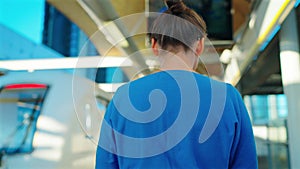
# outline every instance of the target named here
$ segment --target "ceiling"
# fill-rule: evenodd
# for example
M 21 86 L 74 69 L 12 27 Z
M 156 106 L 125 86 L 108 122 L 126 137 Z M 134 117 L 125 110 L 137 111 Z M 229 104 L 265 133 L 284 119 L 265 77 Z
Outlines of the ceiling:
M 242 77 L 238 84 L 241 90 L 242 95 L 256 95 L 277 94 L 283 94 L 283 89 L 281 76 L 280 65 L 279 52 L 280 54 L 279 47 L 279 35 L 277 34 L 268 45 L 265 50 L 261 52 L 245 72 Z

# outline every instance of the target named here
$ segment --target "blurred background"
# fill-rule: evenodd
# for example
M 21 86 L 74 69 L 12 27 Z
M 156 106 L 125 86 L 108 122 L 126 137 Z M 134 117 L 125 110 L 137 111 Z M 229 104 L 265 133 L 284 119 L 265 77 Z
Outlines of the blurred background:
M 151 52 L 147 32 L 157 13 L 163 12 L 166 8 L 161 0 L 44 0 L 0 0 L 0 169 L 33 168 L 94 168 L 94 159 L 101 123 L 106 107 L 117 88 L 128 81 L 145 76 L 158 68 L 157 61 Z M 202 74 L 234 85 L 240 92 L 246 104 L 252 121 L 260 169 L 300 169 L 300 135 L 298 130 L 300 126 L 300 76 L 299 33 L 300 11 L 299 0 L 185 0 L 186 4 L 202 16 L 207 23 L 208 31 L 208 38 L 205 51 L 198 66 L 197 71 Z

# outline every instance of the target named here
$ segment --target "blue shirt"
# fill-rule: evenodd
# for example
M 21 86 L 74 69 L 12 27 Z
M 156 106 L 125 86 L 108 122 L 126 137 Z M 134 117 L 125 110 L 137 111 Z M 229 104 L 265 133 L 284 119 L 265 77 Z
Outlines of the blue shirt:
M 230 85 L 225 83 L 216 81 L 199 74 L 180 70 L 174 70 L 155 73 L 131 82 L 119 88 L 108 106 L 102 125 L 96 157 L 96 169 L 109 168 L 124 168 L 155 169 L 159 168 L 168 169 L 184 168 L 223 169 L 223 168 L 242 169 L 246 168 L 253 169 L 257 168 L 257 161 L 254 138 L 251 123 L 247 111 L 240 95 L 236 89 Z

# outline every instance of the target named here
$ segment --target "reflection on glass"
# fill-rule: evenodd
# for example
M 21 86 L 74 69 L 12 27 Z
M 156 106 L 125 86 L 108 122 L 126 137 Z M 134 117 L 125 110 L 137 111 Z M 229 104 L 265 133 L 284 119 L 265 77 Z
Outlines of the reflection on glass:
M 36 128 L 36 124 L 38 117 L 40 114 L 42 104 L 45 98 L 48 86 L 41 84 L 13 84 L 11 85 L 7 85 L 0 89 L 0 130 L 1 128 L 0 137 L 0 152 L 3 154 L 28 153 L 33 151 L 33 148 L 32 144 L 34 135 Z
M 285 95 L 252 95 L 250 96 L 246 96 L 244 97 L 246 105 L 251 116 L 252 117 L 253 129 L 256 141 L 258 158 L 259 168 L 264 169 L 289 169 L 289 152 L 288 141 L 287 132 L 288 134 L 286 120 L 288 112 L 287 109 L 287 101 Z

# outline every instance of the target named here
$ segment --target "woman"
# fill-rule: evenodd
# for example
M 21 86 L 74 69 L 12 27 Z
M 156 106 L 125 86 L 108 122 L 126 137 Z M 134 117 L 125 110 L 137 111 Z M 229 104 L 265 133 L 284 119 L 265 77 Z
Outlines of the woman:
M 181 1 L 165 1 L 168 8 L 165 12 L 157 17 L 149 34 L 153 52 L 159 59 L 161 64 L 160 71 L 133 81 L 119 88 L 107 109 L 101 130 L 96 160 L 96 169 L 105 168 L 190 168 L 239 168 L 246 168 L 253 169 L 257 168 L 257 163 L 254 139 L 251 125 L 247 111 L 239 93 L 231 85 L 215 81 L 194 71 L 197 67 L 200 54 L 203 52 L 206 27 L 204 20 Z

